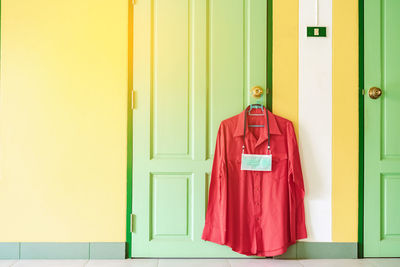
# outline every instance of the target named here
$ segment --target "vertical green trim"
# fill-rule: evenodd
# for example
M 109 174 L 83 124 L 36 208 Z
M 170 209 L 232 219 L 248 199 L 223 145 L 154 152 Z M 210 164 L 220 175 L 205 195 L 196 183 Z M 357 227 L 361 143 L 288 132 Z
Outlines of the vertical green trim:
M 362 92 L 364 88 L 364 0 L 359 0 L 359 167 L 359 197 L 358 206 L 359 204 L 358 213 L 358 258 L 364 258 L 363 252 L 364 242 L 363 236 L 364 228 L 363 230 L 364 220 L 364 98 Z
M 273 55 L 272 50 L 273 41 L 272 43 L 273 37 L 273 9 L 272 11 L 273 5 L 272 7 L 273 0 L 267 0 L 267 88 L 269 88 L 269 93 L 267 96 L 267 104 L 268 108 L 272 111 L 272 91 L 273 93 L 272 86 L 272 63 L 273 63 L 272 59 Z
M 128 0 L 128 63 L 128 78 L 127 117 L 128 121 L 127 122 L 127 195 L 126 218 L 126 258 L 131 258 L 132 239 L 131 228 L 132 199 L 132 179 L 133 149 L 132 151 L 133 145 L 132 113 L 131 105 L 134 105 L 131 102 L 133 90 L 133 8 L 132 1 Z

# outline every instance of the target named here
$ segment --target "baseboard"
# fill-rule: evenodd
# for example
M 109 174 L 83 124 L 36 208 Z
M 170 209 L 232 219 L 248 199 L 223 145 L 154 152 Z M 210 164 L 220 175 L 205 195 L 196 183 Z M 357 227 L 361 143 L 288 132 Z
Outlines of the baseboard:
M 125 242 L 8 242 L 6 243 L 0 243 L 0 259 L 125 259 Z
M 126 254 L 126 246 L 125 242 L 78 242 L 74 243 L 58 242 L 12 242 L 0 243 L 0 259 L 124 259 Z M 353 242 L 304 242 L 300 241 L 288 248 L 287 252 L 281 255 L 273 257 L 279 259 L 336 259 L 340 258 L 345 259 L 352 259 L 357 258 L 357 243 Z
M 358 258 L 358 244 L 355 242 L 310 242 L 298 241 L 297 243 L 289 247 L 286 253 L 273 258 L 292 259 L 353 259 Z

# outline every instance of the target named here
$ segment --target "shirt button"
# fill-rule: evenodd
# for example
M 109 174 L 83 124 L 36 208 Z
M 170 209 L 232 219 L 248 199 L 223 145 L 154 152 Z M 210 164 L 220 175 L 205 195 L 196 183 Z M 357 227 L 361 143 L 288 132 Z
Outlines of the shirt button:
M 257 202 L 256 201 L 256 205 L 259 205 L 261 203 Z

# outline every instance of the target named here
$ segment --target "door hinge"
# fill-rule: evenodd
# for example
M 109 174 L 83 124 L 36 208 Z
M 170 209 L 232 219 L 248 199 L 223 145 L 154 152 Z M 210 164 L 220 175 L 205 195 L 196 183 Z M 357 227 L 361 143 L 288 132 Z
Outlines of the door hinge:
M 135 215 L 133 214 L 131 214 L 131 230 L 130 228 L 131 232 L 134 232 L 134 227 L 135 219 L 134 221 Z
M 365 95 L 365 89 L 362 89 L 361 91 L 362 95 Z
M 134 99 L 135 101 L 134 94 L 135 94 L 134 90 L 131 90 L 131 102 L 130 100 L 131 104 L 131 108 L 133 111 L 134 107 Z

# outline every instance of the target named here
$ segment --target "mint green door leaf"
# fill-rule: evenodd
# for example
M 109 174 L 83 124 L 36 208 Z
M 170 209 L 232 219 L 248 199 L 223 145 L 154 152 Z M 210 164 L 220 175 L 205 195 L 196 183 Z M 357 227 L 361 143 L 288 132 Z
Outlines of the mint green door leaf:
M 132 208 L 135 220 L 134 231 L 132 235 L 132 257 L 247 257 L 232 251 L 229 247 L 201 240 L 207 206 L 209 181 L 217 131 L 221 120 L 237 114 L 255 100 L 250 97 L 250 91 L 253 86 L 259 86 L 265 89 L 267 82 L 267 1 L 239 0 L 211 0 L 205 1 L 183 0 L 147 0 L 137 2 L 134 6 L 133 53 L 133 87 L 135 91 L 135 107 L 132 114 L 133 134 L 133 187 L 132 191 L 133 199 Z M 266 99 L 264 94 L 261 99 L 265 105 Z
M 365 136 L 365 166 L 364 203 L 364 257 L 400 257 L 400 121 L 399 117 L 400 111 L 400 22 L 400 0 L 365 0 L 365 36 L 365 94 L 364 98 L 365 108 L 364 114 L 365 120 L 364 132 Z M 382 95 L 378 98 L 374 99 L 369 96 L 369 90 L 372 86 L 382 89 Z

